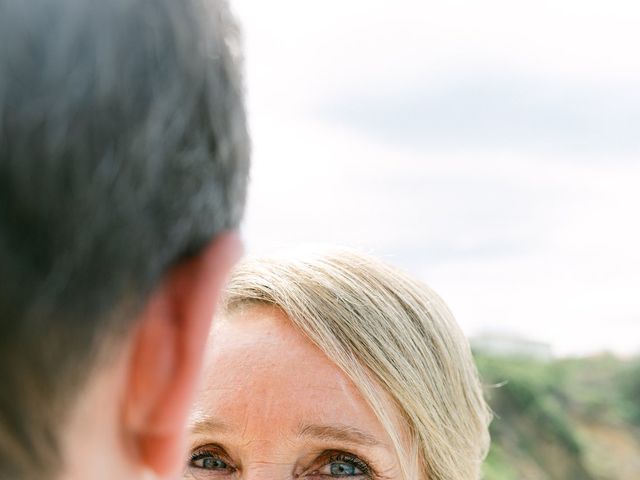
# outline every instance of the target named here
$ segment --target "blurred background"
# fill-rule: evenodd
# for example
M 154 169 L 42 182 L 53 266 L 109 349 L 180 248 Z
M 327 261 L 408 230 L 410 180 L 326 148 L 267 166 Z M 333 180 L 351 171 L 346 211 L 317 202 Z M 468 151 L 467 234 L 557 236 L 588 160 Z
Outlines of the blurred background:
M 626 0 L 440 0 L 270 0 L 230 0 L 243 29 L 249 115 L 255 153 L 245 235 L 250 254 L 311 242 L 331 243 L 357 247 L 384 257 L 424 280 L 443 296 L 472 342 L 496 417 L 492 429 L 494 443 L 485 469 L 486 479 L 640 479 L 640 66 L 640 3 Z

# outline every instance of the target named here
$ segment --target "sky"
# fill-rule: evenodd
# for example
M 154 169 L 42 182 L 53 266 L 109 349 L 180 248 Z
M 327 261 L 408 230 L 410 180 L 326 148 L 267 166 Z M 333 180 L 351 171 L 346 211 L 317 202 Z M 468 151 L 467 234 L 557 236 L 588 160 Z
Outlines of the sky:
M 303 243 L 329 243 L 360 248 L 401 266 L 430 285 L 445 299 L 466 333 L 506 332 L 549 343 L 557 355 L 579 355 L 609 351 L 624 355 L 640 352 L 640 57 L 640 4 L 634 1 L 515 0 L 303 0 L 230 0 L 243 32 L 248 112 L 253 143 L 253 170 L 244 234 L 248 253 L 263 253 Z

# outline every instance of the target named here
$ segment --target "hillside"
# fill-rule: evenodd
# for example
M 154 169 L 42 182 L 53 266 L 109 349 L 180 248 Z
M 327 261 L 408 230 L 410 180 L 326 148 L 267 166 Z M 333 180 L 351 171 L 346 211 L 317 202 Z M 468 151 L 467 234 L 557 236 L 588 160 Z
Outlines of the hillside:
M 495 414 L 491 429 L 493 442 L 485 467 L 485 480 L 640 480 L 640 359 L 622 360 L 609 355 L 579 359 L 565 359 L 546 362 L 514 357 L 494 357 L 478 354 L 476 358 L 481 375 L 486 386 L 486 393 Z

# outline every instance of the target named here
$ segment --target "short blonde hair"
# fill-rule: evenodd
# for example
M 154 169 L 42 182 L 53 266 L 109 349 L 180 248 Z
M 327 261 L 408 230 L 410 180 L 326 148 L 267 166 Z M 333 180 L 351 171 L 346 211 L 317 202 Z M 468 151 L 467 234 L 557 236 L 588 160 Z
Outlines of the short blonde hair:
M 477 480 L 489 445 L 488 425 L 491 417 L 483 396 L 477 372 L 468 343 L 445 304 L 431 289 L 401 271 L 373 258 L 350 250 L 317 250 L 311 253 L 248 259 L 240 263 L 233 272 L 225 293 L 223 309 L 227 315 L 244 306 L 257 303 L 275 306 L 284 312 L 291 322 L 347 374 L 366 399 L 392 439 L 406 480 Z M 380 393 L 380 386 L 394 403 L 404 424 L 399 433 Z

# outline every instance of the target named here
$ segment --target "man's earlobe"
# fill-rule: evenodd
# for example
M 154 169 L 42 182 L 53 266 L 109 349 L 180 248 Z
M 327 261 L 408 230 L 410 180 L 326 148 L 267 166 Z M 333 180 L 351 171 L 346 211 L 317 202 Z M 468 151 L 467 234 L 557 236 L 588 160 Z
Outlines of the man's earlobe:
M 208 333 L 220 292 L 229 271 L 241 255 L 242 249 L 238 234 L 231 232 L 220 235 L 198 255 L 175 266 L 151 295 L 139 319 L 132 346 L 129 368 L 129 378 L 123 405 L 123 432 L 133 446 L 136 460 L 160 476 L 175 474 L 184 464 L 185 423 L 190 409 L 197 384 Z

